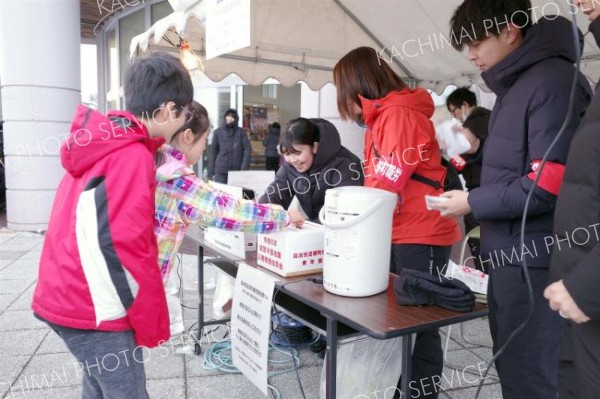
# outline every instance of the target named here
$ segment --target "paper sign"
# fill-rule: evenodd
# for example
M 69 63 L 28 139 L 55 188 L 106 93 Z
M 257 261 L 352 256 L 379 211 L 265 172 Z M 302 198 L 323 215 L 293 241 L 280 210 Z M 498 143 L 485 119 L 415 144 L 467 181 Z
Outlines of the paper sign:
M 214 181 L 209 181 L 209 185 L 215 189 L 216 189 L 230 195 L 231 196 L 236 199 L 240 199 L 243 198 L 243 191 L 242 187 L 219 183 Z
M 274 289 L 275 281 L 272 277 L 242 262 L 238 268 L 233 299 L 231 323 L 231 336 L 233 364 L 255 385 L 268 397 L 268 358 L 270 327 L 271 306 Z
M 275 171 L 230 171 L 228 174 L 228 184 L 230 185 L 239 186 L 250 189 L 254 191 L 257 199 L 264 194 L 267 188 L 275 179 Z
M 206 22 L 206 61 L 223 54 L 231 52 L 243 48 L 249 47 L 251 43 L 251 32 L 250 28 L 251 18 L 251 0 L 211 0 L 210 4 L 207 11 Z
M 467 285 L 469 289 L 476 293 L 487 295 L 487 289 L 489 276 L 479 270 L 462 265 L 458 265 L 451 260 L 450 259 L 444 276 L 450 279 L 458 279 Z

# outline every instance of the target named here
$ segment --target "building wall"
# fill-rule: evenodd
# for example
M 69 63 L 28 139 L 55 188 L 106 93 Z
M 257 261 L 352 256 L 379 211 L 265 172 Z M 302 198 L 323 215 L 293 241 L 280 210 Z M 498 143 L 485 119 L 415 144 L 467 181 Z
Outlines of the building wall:
M 364 141 L 364 128 L 359 127 L 355 122 L 342 121 L 337 110 L 336 93 L 336 87 L 332 84 L 327 84 L 318 91 L 311 90 L 306 84 L 302 83 L 301 104 L 301 116 L 309 118 L 322 118 L 328 120 L 337 127 L 341 137 L 343 147 L 344 146 L 354 153 L 361 159 L 363 159 Z

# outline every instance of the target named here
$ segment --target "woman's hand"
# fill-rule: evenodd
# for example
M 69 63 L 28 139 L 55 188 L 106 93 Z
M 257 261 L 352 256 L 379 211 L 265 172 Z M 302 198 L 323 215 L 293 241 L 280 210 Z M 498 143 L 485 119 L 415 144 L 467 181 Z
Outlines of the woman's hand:
M 299 210 L 294 209 L 290 209 L 287 211 L 290 219 L 290 224 L 294 225 L 296 227 L 301 228 L 304 223 L 305 219 L 303 215 Z

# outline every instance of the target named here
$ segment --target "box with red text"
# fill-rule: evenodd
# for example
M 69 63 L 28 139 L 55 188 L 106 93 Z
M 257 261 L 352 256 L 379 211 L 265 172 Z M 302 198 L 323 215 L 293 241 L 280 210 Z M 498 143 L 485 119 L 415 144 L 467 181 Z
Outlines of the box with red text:
M 275 273 L 285 277 L 299 275 L 315 273 L 321 272 L 323 267 L 324 247 L 324 229 L 321 225 L 309 222 L 305 222 L 302 228 L 298 228 L 291 226 L 285 229 L 280 232 L 268 234 L 258 234 L 257 239 L 257 264 Z

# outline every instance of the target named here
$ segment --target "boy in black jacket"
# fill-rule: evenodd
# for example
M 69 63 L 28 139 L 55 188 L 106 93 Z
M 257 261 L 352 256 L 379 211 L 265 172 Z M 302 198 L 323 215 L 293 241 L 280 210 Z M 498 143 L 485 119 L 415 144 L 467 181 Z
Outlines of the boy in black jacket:
M 553 247 L 550 275 L 551 284 L 544 293 L 552 308 L 565 318 L 559 366 L 559 391 L 561 399 L 578 398 L 600 398 L 600 296 L 598 291 L 600 287 L 600 245 L 598 235 L 600 208 L 600 135 L 600 97 L 597 92 L 571 145 L 563 183 L 556 206 L 554 231 L 556 235 L 547 238 L 549 245 Z M 579 0 L 574 3 L 579 5 L 591 22 L 589 30 L 600 44 L 600 5 L 590 0 Z
M 548 281 L 550 254 L 545 248 L 544 238 L 552 234 L 554 206 L 562 178 L 570 141 L 591 98 L 590 87 L 583 75 L 579 74 L 574 99 L 574 112 L 557 144 L 550 153 L 537 185 L 533 186 L 541 160 L 563 124 L 569 104 L 571 83 L 575 72 L 574 63 L 579 55 L 574 50 L 571 24 L 567 19 L 557 16 L 539 16 L 538 23 L 532 24 L 532 8 L 530 0 L 465 0 L 457 9 L 451 21 L 454 47 L 459 50 L 467 45 L 469 58 L 481 71 L 486 85 L 498 96 L 490 120 L 489 134 L 484 147 L 481 186 L 469 192 L 453 191 L 442 194 L 449 199 L 435 206 L 445 216 L 461 216 L 471 211 L 480 224 L 482 263 L 487 263 L 490 274 L 488 290 L 489 319 L 495 354 L 502 347 L 514 330 L 525 321 L 529 312 L 529 296 L 522 270 L 524 258 L 529 267 L 534 300 L 533 313 L 524 328 L 514 337 L 496 362 L 504 398 L 553 399 L 557 393 L 557 368 L 561 336 L 562 318 L 550 310 L 543 298 L 543 291 Z M 528 209 L 524 246 L 520 245 L 521 224 L 526 198 L 530 190 L 534 192 Z

